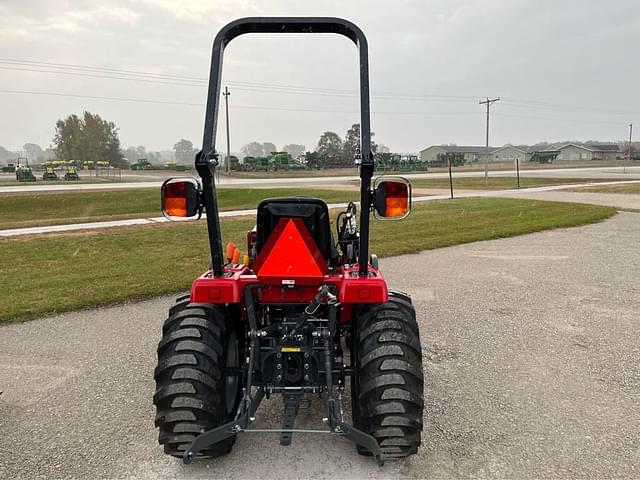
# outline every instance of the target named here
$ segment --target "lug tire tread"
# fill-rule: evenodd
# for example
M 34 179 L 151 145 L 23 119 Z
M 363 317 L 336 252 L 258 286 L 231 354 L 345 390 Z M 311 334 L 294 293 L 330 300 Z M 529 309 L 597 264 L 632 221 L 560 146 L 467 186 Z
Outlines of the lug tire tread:
M 199 304 L 189 304 L 188 296 L 179 298 L 170 310 L 169 315 L 163 326 L 163 336 L 157 347 L 158 363 L 154 373 L 157 388 L 152 400 L 156 408 L 155 426 L 159 428 L 159 443 L 164 446 L 165 453 L 179 458 L 198 435 L 227 421 L 222 391 L 224 352 L 223 338 L 226 332 L 225 312 L 222 307 Z M 209 458 L 221 456 L 231 451 L 235 437 L 224 440 L 199 453 L 198 458 Z
M 400 458 L 415 454 L 421 443 L 424 404 L 422 358 L 418 326 L 414 309 L 407 295 L 390 291 L 388 303 L 362 306 L 358 311 L 354 319 L 355 326 L 356 372 L 352 394 L 354 425 L 374 437 L 380 444 L 387 459 Z M 359 448 L 360 453 L 366 455 L 370 453 Z

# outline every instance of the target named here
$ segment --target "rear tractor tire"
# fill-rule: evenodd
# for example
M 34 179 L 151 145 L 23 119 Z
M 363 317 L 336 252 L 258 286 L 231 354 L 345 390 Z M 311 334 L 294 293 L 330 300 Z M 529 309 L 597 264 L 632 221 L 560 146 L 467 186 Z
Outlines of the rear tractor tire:
M 241 377 L 224 376 L 224 369 L 241 367 L 243 337 L 237 329 L 239 321 L 233 322 L 227 310 L 220 306 L 189 303 L 187 298 L 181 297 L 171 309 L 163 327 L 163 335 L 157 349 L 158 363 L 154 373 L 156 391 L 153 400 L 156 410 L 155 426 L 159 428 L 159 443 L 164 446 L 165 453 L 180 458 L 199 434 L 233 420 L 240 397 Z M 200 452 L 197 458 L 212 458 L 230 453 L 236 438 L 232 436 Z
M 408 296 L 397 292 L 389 292 L 389 302 L 382 304 L 366 305 L 361 308 L 354 319 L 354 332 L 352 353 L 356 370 L 352 380 L 352 407 L 354 426 L 373 436 L 379 442 L 386 459 L 400 458 L 415 454 L 421 443 L 424 404 L 422 358 L 419 332 L 414 309 Z M 368 451 L 359 448 L 359 453 L 371 455 Z

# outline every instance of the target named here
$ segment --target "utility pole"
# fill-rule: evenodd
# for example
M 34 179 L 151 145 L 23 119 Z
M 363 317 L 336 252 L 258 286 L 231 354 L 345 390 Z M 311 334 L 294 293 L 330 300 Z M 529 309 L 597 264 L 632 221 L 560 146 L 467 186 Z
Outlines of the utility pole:
M 631 153 L 632 133 L 632 129 L 633 125 L 631 122 L 629 125 L 629 140 L 628 144 L 627 155 L 624 162 L 623 173 L 626 173 L 626 169 L 627 161 L 631 161 Z
M 231 96 L 227 86 L 225 86 L 225 90 L 223 94 L 225 98 L 226 110 L 226 123 L 227 145 L 227 153 L 226 166 L 225 170 L 228 175 L 230 171 L 230 145 L 229 122 L 229 110 L 228 97 Z
M 488 170 L 489 148 L 489 126 L 490 110 L 490 106 L 495 102 L 500 100 L 500 97 L 497 97 L 490 100 L 487 96 L 486 100 L 480 101 L 479 100 L 479 104 L 486 104 L 486 128 L 485 161 L 485 185 L 488 185 Z

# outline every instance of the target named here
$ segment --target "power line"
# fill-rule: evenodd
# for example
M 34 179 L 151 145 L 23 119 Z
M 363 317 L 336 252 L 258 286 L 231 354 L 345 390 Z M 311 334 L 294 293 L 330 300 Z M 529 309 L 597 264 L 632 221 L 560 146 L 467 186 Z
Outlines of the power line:
M 152 83 L 184 86 L 207 87 L 204 83 L 200 84 L 196 83 L 178 82 L 141 78 L 131 78 L 102 74 L 94 74 L 81 72 L 63 71 L 54 71 L 32 68 L 28 68 L 8 67 L 0 66 L 1 70 L 23 71 L 41 73 L 49 73 L 53 74 L 73 76 L 93 78 L 113 79 L 148 83 Z
M 0 90 L 0 94 L 33 95 L 93 99 L 97 100 L 140 103 L 197 107 L 203 108 L 203 103 L 162 100 L 122 97 L 74 94 L 70 93 L 17 90 Z M 315 109 L 276 107 L 261 105 L 233 105 L 233 109 L 253 110 L 276 111 L 322 113 L 355 114 L 360 112 L 353 110 Z M 421 111 L 405 111 L 373 110 L 372 115 L 397 115 L 420 116 L 476 116 L 481 114 L 480 112 L 468 111 L 454 111 L 450 112 L 434 111 L 427 112 Z M 620 122 L 610 122 L 594 120 L 556 118 L 501 113 L 493 113 L 496 116 L 548 121 L 555 121 L 590 124 L 620 125 Z
M 97 72 L 130 76 L 145 77 L 183 81 L 190 82 L 201 82 L 208 86 L 208 78 L 167 74 L 161 74 L 150 72 L 118 69 L 103 67 L 47 62 L 40 62 L 24 60 L 6 59 L 0 58 L 0 64 L 45 67 L 49 68 Z M 226 83 L 242 86 L 264 87 L 278 89 L 285 89 L 301 91 L 317 91 L 358 95 L 360 91 L 347 89 L 340 89 L 324 87 L 314 87 L 294 85 L 265 83 L 263 82 L 234 81 L 230 80 Z M 477 95 L 455 95 L 421 94 L 410 93 L 403 95 L 413 97 L 474 99 Z M 391 92 L 380 92 L 381 95 L 396 95 Z M 51 71 L 48 73 L 57 73 Z
M 52 96 L 78 98 L 94 99 L 114 101 L 133 102 L 142 103 L 161 104 L 203 107 L 201 103 L 194 103 L 170 101 L 154 100 L 143 99 L 135 98 L 115 97 L 76 94 L 53 92 L 49 92 L 18 90 L 9 90 L 1 89 L 0 93 L 9 94 L 18 94 L 33 95 Z
M 62 68 L 76 70 L 107 72 L 140 76 L 147 76 L 163 78 L 170 78 L 182 80 L 206 80 L 205 78 L 166 74 L 159 74 L 150 72 L 127 70 L 104 67 L 70 64 L 46 62 L 41 62 L 24 60 L 6 59 L 0 59 L 0 63 L 6 64 L 25 65 L 46 66 L 56 68 Z
M 87 95 L 57 92 L 30 91 L 24 90 L 6 90 L 0 89 L 0 94 L 27 95 L 32 95 L 77 98 L 125 102 L 196 107 L 203 108 L 203 103 L 148 99 L 125 97 L 117 97 L 93 95 Z M 341 110 L 276 107 L 261 105 L 233 105 L 232 109 L 247 110 L 274 111 L 319 113 L 338 114 L 357 114 L 360 112 L 353 110 Z M 411 111 L 397 111 L 373 110 L 372 115 L 433 116 L 437 117 L 444 116 L 479 116 L 481 112 L 467 111 L 437 112 Z M 620 122 L 593 121 L 581 119 L 568 119 L 511 114 L 507 113 L 493 113 L 497 116 L 549 121 L 555 121 L 590 124 L 615 125 L 620 125 Z
M 111 75 L 69 71 L 55 71 L 32 68 L 10 67 L 5 67 L 0 65 L 0 70 L 25 71 L 30 72 L 56 74 L 81 77 L 111 79 L 148 83 L 206 88 L 209 84 L 206 82 L 198 83 L 182 81 L 173 81 L 142 78 L 133 78 Z M 236 90 L 266 93 L 271 93 L 291 95 L 342 97 L 358 98 L 359 94 L 355 93 L 336 93 L 317 91 L 287 90 L 283 88 L 278 88 L 256 85 L 254 86 L 235 86 Z M 373 94 L 371 98 L 413 101 L 417 100 L 434 102 L 461 103 L 468 101 L 462 99 L 457 96 L 444 96 L 421 94 L 406 94 L 402 95 L 392 94 Z M 236 82 L 228 82 L 231 84 Z
M 147 72 L 67 64 L 57 64 L 49 62 L 43 62 L 21 61 L 9 59 L 0 59 L 0 64 L 8 65 L 0 68 L 7 70 L 30 71 L 41 73 L 60 74 L 124 80 L 147 81 L 151 83 L 163 83 L 193 86 L 208 86 L 208 78 L 170 75 Z M 271 89 L 284 93 L 309 93 L 342 96 L 358 96 L 359 92 L 355 90 L 336 89 L 324 87 L 309 87 L 293 85 L 273 84 L 260 82 L 228 81 L 229 84 L 235 85 L 246 88 Z M 420 98 L 458 100 L 475 98 L 475 96 L 467 95 L 452 95 L 407 93 L 399 95 L 391 92 L 381 92 L 373 96 L 396 98 L 418 99 Z
M 156 73 L 152 72 L 86 65 L 0 58 L 0 69 L 41 73 L 69 75 L 92 78 L 100 78 L 180 86 L 203 87 L 208 86 L 208 79 L 204 77 Z M 347 97 L 358 97 L 358 92 L 354 90 L 269 83 L 244 81 L 230 81 L 226 82 L 238 90 L 274 94 Z M 574 105 L 512 97 L 504 97 L 502 104 L 516 108 L 533 109 L 543 109 L 556 111 L 622 114 L 635 114 L 640 112 L 621 109 L 612 109 L 581 105 Z M 394 100 L 445 102 L 460 103 L 477 97 L 473 95 L 457 95 L 414 93 L 378 92 L 372 94 L 372 98 Z
M 69 71 L 55 71 L 32 68 L 10 67 L 5 67 L 0 65 L 0 70 L 23 71 L 41 73 L 56 74 L 81 77 L 110 79 L 169 85 L 196 87 L 205 89 L 209 84 L 206 82 L 198 83 L 192 82 L 163 80 L 155 79 L 122 77 L 114 75 Z M 359 94 L 355 93 L 337 93 L 317 91 L 289 90 L 256 84 L 257 85 L 239 86 L 233 87 L 238 90 L 265 93 L 269 93 L 293 95 L 340 97 L 358 98 Z M 405 94 L 401 95 L 395 94 L 373 94 L 371 98 L 413 101 L 418 100 L 436 102 L 458 103 L 467 102 L 457 96 L 445 96 L 421 94 Z M 236 82 L 228 82 L 233 85 Z
M 159 100 L 124 97 L 116 97 L 53 92 L 18 90 L 12 90 L 0 89 L 0 93 L 6 94 L 25 95 L 35 95 L 65 97 L 127 102 L 189 106 L 204 107 L 203 103 L 197 103 Z M 350 111 L 344 110 L 327 110 L 298 108 L 276 107 L 260 105 L 234 105 L 232 108 L 274 111 L 307 112 L 316 113 L 328 113 L 357 114 L 360 112 L 355 110 Z M 418 112 L 412 111 L 408 112 L 398 111 L 371 111 L 375 115 L 379 114 L 400 115 L 436 116 L 443 115 L 447 116 L 470 115 L 477 115 L 479 112 Z

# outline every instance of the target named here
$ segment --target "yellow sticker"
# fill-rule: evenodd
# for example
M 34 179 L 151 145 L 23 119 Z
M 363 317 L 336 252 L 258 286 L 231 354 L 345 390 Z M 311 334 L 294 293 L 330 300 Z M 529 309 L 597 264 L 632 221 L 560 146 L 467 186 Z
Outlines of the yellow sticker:
M 281 352 L 287 353 L 296 352 L 300 352 L 301 350 L 301 348 L 296 346 L 284 346 L 281 348 Z

